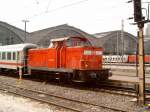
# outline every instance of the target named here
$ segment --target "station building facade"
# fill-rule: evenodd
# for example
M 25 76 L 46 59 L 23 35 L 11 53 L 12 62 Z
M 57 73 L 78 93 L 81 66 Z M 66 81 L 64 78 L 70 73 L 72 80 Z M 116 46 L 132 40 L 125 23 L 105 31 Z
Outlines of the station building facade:
M 61 37 L 74 36 L 81 36 L 87 38 L 92 44 L 97 46 L 99 47 L 103 47 L 104 49 L 104 53 L 107 54 L 133 54 L 136 52 L 137 46 L 137 38 L 134 36 L 126 32 L 123 32 L 119 30 L 115 31 L 106 32 L 93 34 L 89 34 L 79 29 L 69 25 L 65 24 L 57 26 L 44 29 L 38 31 L 30 32 L 32 33 L 27 32 L 26 35 L 27 38 L 25 40 L 25 32 L 22 30 L 18 28 L 3 22 L 0 22 L 0 45 L 5 45 L 23 43 L 33 43 L 45 48 L 49 46 L 51 38 L 52 39 Z
M 115 54 L 119 55 L 126 54 L 135 54 L 137 51 L 137 37 L 136 37 L 133 35 L 127 32 L 119 30 L 115 30 L 117 31 L 111 31 L 107 32 L 99 33 L 94 34 L 94 35 L 97 39 L 97 42 L 101 44 L 101 47 L 102 45 L 104 49 L 104 53 L 107 54 Z

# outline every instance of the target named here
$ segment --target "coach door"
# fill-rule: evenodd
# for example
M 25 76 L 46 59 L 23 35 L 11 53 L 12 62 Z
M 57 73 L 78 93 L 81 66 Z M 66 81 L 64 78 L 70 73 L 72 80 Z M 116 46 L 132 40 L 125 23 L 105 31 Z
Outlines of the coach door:
M 56 48 L 56 56 L 57 62 L 56 60 L 57 66 L 57 68 L 65 68 L 66 62 L 66 46 L 64 46 L 64 42 L 62 41 L 58 41 L 57 44 L 58 44 Z
M 28 66 L 27 68 L 28 62 L 28 48 L 24 49 L 24 54 L 23 59 L 24 63 L 23 61 L 24 65 L 24 73 L 27 73 Z

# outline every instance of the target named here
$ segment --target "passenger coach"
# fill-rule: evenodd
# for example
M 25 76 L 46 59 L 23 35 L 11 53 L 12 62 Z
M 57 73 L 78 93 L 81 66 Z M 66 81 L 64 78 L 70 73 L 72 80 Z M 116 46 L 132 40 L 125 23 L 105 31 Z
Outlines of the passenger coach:
M 37 46 L 33 44 L 29 44 L 28 43 L 24 44 L 18 44 L 12 45 L 0 46 L 0 69 L 3 71 L 7 69 L 13 69 L 21 72 L 20 73 L 21 75 L 24 69 L 25 72 L 25 68 L 27 67 L 27 60 L 28 54 L 28 50 L 32 48 L 36 48 Z

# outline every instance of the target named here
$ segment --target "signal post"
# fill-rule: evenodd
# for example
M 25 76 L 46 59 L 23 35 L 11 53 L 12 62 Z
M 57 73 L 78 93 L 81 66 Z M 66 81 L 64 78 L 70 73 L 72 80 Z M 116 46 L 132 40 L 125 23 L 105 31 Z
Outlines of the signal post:
M 138 50 L 138 57 L 139 67 L 138 71 L 139 83 L 139 91 L 138 98 L 139 104 L 143 105 L 145 102 L 145 71 L 144 56 L 144 40 L 143 31 L 144 25 L 140 26 L 139 25 L 139 30 L 138 45 L 139 43 Z
M 138 61 L 139 65 L 138 70 L 139 86 L 138 96 L 138 100 L 139 104 L 144 105 L 145 103 L 145 71 L 144 56 L 144 34 L 143 36 L 144 23 L 146 23 L 145 20 L 143 21 L 142 11 L 141 4 L 141 0 L 133 0 L 134 8 L 134 20 L 137 24 L 139 29 L 138 38 Z

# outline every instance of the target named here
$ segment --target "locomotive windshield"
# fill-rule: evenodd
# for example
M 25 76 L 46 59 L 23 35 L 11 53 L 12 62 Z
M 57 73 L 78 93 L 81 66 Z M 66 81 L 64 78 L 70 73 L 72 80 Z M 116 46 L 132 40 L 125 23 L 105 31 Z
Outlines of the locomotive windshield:
M 69 47 L 82 46 L 91 46 L 90 42 L 88 40 L 81 38 L 68 38 L 70 39 L 66 40 L 66 46 Z

